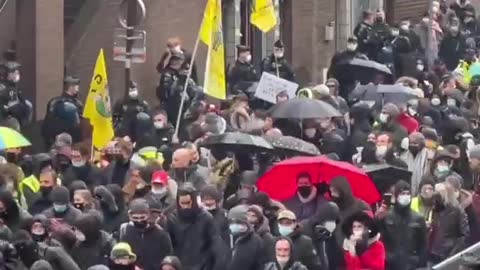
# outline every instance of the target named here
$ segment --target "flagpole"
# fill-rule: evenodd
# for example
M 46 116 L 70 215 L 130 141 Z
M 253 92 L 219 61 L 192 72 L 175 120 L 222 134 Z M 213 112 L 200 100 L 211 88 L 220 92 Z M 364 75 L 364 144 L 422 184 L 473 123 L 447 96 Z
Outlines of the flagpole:
M 199 29 L 194 47 L 189 65 L 189 68 L 184 87 L 182 94 L 180 105 L 175 127 L 175 131 L 172 140 L 173 143 L 178 143 L 178 136 L 179 128 L 182 116 L 183 107 L 185 102 L 185 100 L 187 93 L 188 83 L 191 77 L 194 61 L 197 51 L 200 39 L 200 30 L 202 26 L 202 24 L 201 24 Z

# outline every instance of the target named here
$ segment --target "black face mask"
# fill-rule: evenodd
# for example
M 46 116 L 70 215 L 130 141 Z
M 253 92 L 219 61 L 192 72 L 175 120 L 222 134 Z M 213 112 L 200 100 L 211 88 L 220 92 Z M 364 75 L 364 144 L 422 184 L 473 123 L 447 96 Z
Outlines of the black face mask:
M 41 186 L 40 188 L 40 192 L 41 192 L 43 197 L 48 197 L 53 189 L 53 187 L 49 187 Z
M 74 204 L 74 207 L 78 209 L 83 212 L 84 208 L 84 204 L 79 203 L 75 203 L 77 204 Z
M 1 212 L 0 213 L 0 218 L 4 220 L 6 220 L 8 217 L 8 213 L 5 211 Z
M 109 267 L 109 269 L 114 270 L 134 270 L 135 268 L 135 264 L 125 265 L 116 264 L 112 262 Z
M 376 23 L 380 23 L 378 24 L 383 23 L 383 18 L 381 17 L 377 17 L 376 19 Z
M 298 191 L 301 196 L 305 198 L 309 196 L 311 193 L 312 187 L 308 186 L 300 186 L 302 187 L 298 187 Z
M 33 240 L 36 242 L 43 242 L 47 237 L 47 233 L 45 233 L 41 235 L 34 234 L 32 233 L 31 235 Z
M 18 161 L 18 157 L 16 153 L 8 152 L 7 153 L 6 151 L 5 158 L 7 162 L 16 164 Z
M 143 220 L 141 221 L 133 221 L 133 226 L 134 224 L 135 228 L 142 230 L 145 230 L 146 229 L 148 225 L 148 221 L 147 220 Z
M 196 217 L 197 211 L 198 213 L 197 209 L 192 208 L 189 208 L 185 209 L 178 209 L 178 214 L 180 217 L 181 218 L 187 220 L 192 220 Z
M 416 146 L 410 145 L 408 149 L 409 149 L 409 150 L 412 154 L 412 155 L 416 156 L 423 148 L 423 147 L 415 145 Z
M 327 229 L 320 225 L 316 225 L 314 228 L 314 236 L 315 236 L 317 240 L 324 241 L 330 238 L 331 236 L 331 234 Z

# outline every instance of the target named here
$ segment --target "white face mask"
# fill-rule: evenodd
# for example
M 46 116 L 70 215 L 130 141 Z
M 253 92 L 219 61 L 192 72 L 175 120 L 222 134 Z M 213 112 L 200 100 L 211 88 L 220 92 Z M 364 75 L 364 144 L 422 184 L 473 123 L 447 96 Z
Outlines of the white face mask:
M 352 231 L 352 235 L 355 237 L 360 238 L 362 235 L 364 231 L 362 230 L 364 229 L 355 229 Z
M 167 193 L 168 191 L 169 190 L 165 187 L 161 187 L 163 188 L 152 188 L 151 191 L 153 194 L 159 195 L 163 195 Z
M 383 158 L 385 156 L 388 149 L 387 146 L 377 146 L 376 149 L 376 156 L 380 158 Z
M 72 161 L 72 166 L 74 167 L 78 167 L 76 168 L 80 167 L 83 167 L 86 163 L 86 161 L 85 160 L 81 160 L 79 161 Z
M 317 130 L 315 129 L 317 128 L 308 128 L 304 130 L 305 135 L 309 138 L 313 138 L 315 135 Z
M 432 9 L 433 14 L 434 13 L 438 13 L 439 11 L 439 7 L 437 6 L 433 6 Z
M 165 123 L 162 121 L 155 121 L 154 123 L 154 127 L 157 129 L 161 129 L 165 127 Z
M 411 116 L 415 116 L 417 113 L 417 111 L 411 107 L 409 107 L 408 110 L 409 115 Z
M 428 17 L 426 18 L 422 18 L 422 22 L 427 23 L 429 22 L 429 18 Z
M 408 206 L 410 204 L 411 200 L 411 195 L 399 195 L 397 199 L 398 203 L 402 206 Z
M 246 63 L 250 63 L 252 59 L 252 57 L 250 54 L 245 57 L 245 61 Z
M 393 36 L 398 36 L 399 34 L 399 30 L 395 29 L 391 31 L 391 32 Z
M 320 127 L 323 129 L 328 129 L 330 126 L 330 121 L 328 120 L 326 121 L 321 121 L 320 123 Z
M 423 71 L 424 69 L 424 65 L 420 64 L 419 63 L 416 67 L 418 71 Z
M 283 267 L 288 263 L 289 259 L 289 257 L 282 257 L 276 256 L 276 259 L 278 263 L 281 267 Z
M 456 105 L 456 100 L 454 99 L 447 99 L 447 105 L 450 106 L 455 107 Z
M 284 54 L 283 52 L 275 52 L 274 55 L 276 58 L 283 58 Z
M 355 51 L 357 48 L 357 44 L 355 43 L 347 43 L 347 50 L 350 51 Z
M 171 52 L 182 53 L 181 47 L 182 46 L 178 45 L 176 46 L 171 49 L 173 51 Z
M 129 97 L 134 99 L 138 97 L 138 90 L 133 90 L 129 91 Z
M 404 31 L 408 31 L 409 30 L 409 26 L 407 25 L 403 25 L 399 28 Z
M 204 207 L 203 208 L 208 211 L 211 211 L 216 209 L 217 208 L 216 205 L 212 205 L 210 206 L 204 205 Z
M 441 102 L 439 98 L 434 98 L 431 100 L 431 104 L 434 106 L 439 106 Z
M 459 199 L 460 197 L 460 191 L 456 191 L 454 192 L 455 198 Z
M 336 228 L 336 222 L 334 221 L 326 221 L 324 224 L 324 228 L 331 233 L 333 233 L 333 232 Z
M 79 230 L 75 230 L 75 234 L 76 238 L 79 242 L 81 242 L 85 241 L 85 237 L 86 238 L 84 234 L 80 231 Z
M 387 123 L 388 121 L 389 115 L 384 113 L 381 113 L 379 116 L 379 121 L 382 123 Z
M 45 229 L 43 228 L 38 229 L 32 230 L 32 234 L 37 235 L 44 235 L 45 233 Z

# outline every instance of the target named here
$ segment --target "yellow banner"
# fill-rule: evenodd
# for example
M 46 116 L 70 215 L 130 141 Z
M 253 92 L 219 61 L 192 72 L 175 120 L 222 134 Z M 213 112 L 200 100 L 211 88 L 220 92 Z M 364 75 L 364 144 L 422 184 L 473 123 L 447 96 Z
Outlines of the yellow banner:
M 225 52 L 223 36 L 222 19 L 222 11 L 221 0 L 209 0 L 206 7 L 200 33 L 200 39 L 209 47 L 208 50 L 207 60 L 205 72 L 204 93 L 215 98 L 223 100 L 226 98 L 226 87 L 225 64 Z
M 249 21 L 263 32 L 268 32 L 274 28 L 277 24 L 277 18 L 272 0 L 254 0 L 253 4 L 251 17 Z
M 103 49 L 101 49 L 98 55 L 92 79 L 83 114 L 84 118 L 89 119 L 93 129 L 92 142 L 95 151 L 99 151 L 104 148 L 109 141 L 114 137 L 114 133 L 112 121 L 110 100 L 108 86 L 108 82 L 105 59 Z

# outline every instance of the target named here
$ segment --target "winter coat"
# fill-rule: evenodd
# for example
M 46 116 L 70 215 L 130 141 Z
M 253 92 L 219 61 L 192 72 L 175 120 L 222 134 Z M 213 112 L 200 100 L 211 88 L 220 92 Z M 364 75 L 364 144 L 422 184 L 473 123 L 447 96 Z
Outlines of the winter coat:
M 118 190 L 118 194 L 112 194 L 111 190 L 107 188 L 99 186 L 95 190 L 95 196 L 99 198 L 100 204 L 100 209 L 103 215 L 104 219 L 102 225 L 102 229 L 109 233 L 113 233 L 117 232 L 122 224 L 128 221 L 128 216 L 124 201 L 123 193 L 119 187 L 115 186 Z
M 71 205 L 67 205 L 67 210 L 63 213 L 56 213 L 53 208 L 54 207 L 51 207 L 43 212 L 42 214 L 44 214 L 47 218 L 52 219 L 52 218 L 57 219 L 61 219 L 66 223 L 72 226 L 77 219 L 82 213 L 82 212 Z
M 234 244 L 230 251 L 228 265 L 225 269 L 232 270 L 242 270 L 246 269 L 253 270 L 261 270 L 263 266 L 266 261 L 266 257 L 264 253 L 264 248 L 262 239 L 255 233 L 250 231 L 234 240 Z
M 258 76 L 256 71 L 253 65 L 249 63 L 243 63 L 236 61 L 235 65 L 231 68 L 228 74 L 228 82 L 230 93 L 234 94 L 239 93 L 245 93 L 249 86 L 258 81 Z
M 440 43 L 439 56 L 445 63 L 446 66 L 449 71 L 453 71 L 457 67 L 459 60 L 463 58 L 466 47 L 465 38 L 460 34 L 453 36 L 449 33 L 447 34 Z
M 71 166 L 63 173 L 61 178 L 62 180 L 62 184 L 68 188 L 73 181 L 78 180 L 82 180 L 87 186 L 91 191 L 96 186 L 101 185 L 105 185 L 107 181 L 106 182 L 105 176 L 102 172 L 100 168 L 90 164 L 88 164 L 81 168 L 76 168 Z
M 357 50 L 361 53 L 366 55 L 370 59 L 376 59 L 377 55 L 379 52 L 377 49 L 379 45 L 378 40 L 372 26 L 364 22 L 360 22 L 354 29 L 354 34 L 358 41 L 358 46 Z
M 299 262 L 305 266 L 309 270 L 321 270 L 321 267 L 318 255 L 317 255 L 315 247 L 311 238 L 301 232 L 301 230 L 298 226 L 293 233 L 289 235 L 289 237 L 293 244 L 293 252 L 291 256 L 292 259 Z
M 130 177 L 131 167 L 131 162 L 125 163 L 126 164 L 121 164 L 116 161 L 112 161 L 108 166 L 103 169 L 103 173 L 104 177 L 109 184 L 117 184 L 121 187 L 122 187 L 126 184 L 129 177 Z
M 38 251 L 42 259 L 50 263 L 53 270 L 79 270 L 81 269 L 69 254 L 61 247 L 55 247 L 49 246 L 43 243 L 39 243 L 38 247 Z
M 206 187 L 208 180 L 207 178 L 208 176 L 201 173 L 198 167 L 198 165 L 193 165 L 183 170 L 181 170 L 171 169 L 169 173 L 170 177 L 178 183 L 179 187 L 182 183 L 189 182 L 197 189 L 195 190 L 202 190 L 205 185 Z
M 136 264 L 144 270 L 156 270 L 160 269 L 160 265 L 164 257 L 172 253 L 172 246 L 169 235 L 163 229 L 156 225 L 148 227 L 146 230 L 139 230 L 131 224 L 127 225 L 125 233 L 119 241 L 128 243 L 132 248 L 132 250 L 137 256 Z
M 219 270 L 223 269 L 224 257 L 224 243 L 221 239 L 218 229 L 215 225 L 213 218 L 208 212 L 199 209 L 193 221 L 183 219 L 178 214 L 178 209 L 170 214 L 167 221 L 166 229 L 170 236 L 174 253 L 181 260 L 185 270 L 201 270 L 206 269 Z
M 159 129 L 153 129 L 137 140 L 136 145 L 136 149 L 140 149 L 144 147 L 153 146 L 159 149 L 163 146 L 165 146 L 171 143 L 172 137 L 174 133 L 174 129 L 172 125 L 171 124 L 167 124 L 165 128 Z
M 289 64 L 285 58 L 278 58 L 276 59 L 273 54 L 264 59 L 262 62 L 261 66 L 261 70 L 260 75 L 261 73 L 266 72 L 272 74 L 277 75 L 277 68 L 279 77 L 292 82 L 295 82 L 295 74 L 291 65 Z
M 408 134 L 418 131 L 419 127 L 420 126 L 418 121 L 413 117 L 409 115 L 406 113 L 401 113 L 398 118 L 397 121 L 400 125 L 406 129 Z
M 387 256 L 386 260 L 388 269 L 395 270 L 411 270 L 423 267 L 426 267 L 427 257 L 427 230 L 425 221 L 423 217 L 417 213 L 413 212 L 408 206 L 404 209 L 391 209 L 384 218 L 380 221 L 380 229 Z
M 273 235 L 271 234 L 268 219 L 262 215 L 262 216 L 259 221 L 260 225 L 256 226 L 255 229 L 255 233 L 262 239 L 263 243 L 263 247 L 264 251 L 263 254 L 269 258 L 273 258 L 274 248 L 274 242 L 275 240 Z
M 34 215 L 39 214 L 51 207 L 53 206 L 53 204 L 51 200 L 50 201 L 49 196 L 44 196 L 40 193 L 36 193 L 38 194 L 38 197 L 34 200 L 33 204 L 29 206 L 28 211 L 31 215 Z
M 80 269 L 85 270 L 91 266 L 99 264 L 103 264 L 108 265 L 110 253 L 112 249 L 115 244 L 115 240 L 109 235 L 105 231 L 100 231 L 99 235 L 96 239 L 89 241 L 77 242 L 73 248 L 71 253 L 74 260 L 79 265 Z
M 267 263 L 263 269 L 266 270 L 310 270 L 310 269 L 306 267 L 299 262 L 296 261 L 292 264 L 290 264 L 283 268 L 280 267 L 277 262 L 271 262 Z
M 430 238 L 430 253 L 435 256 L 441 259 L 444 259 L 457 253 L 465 248 L 465 241 L 468 236 L 469 238 L 470 233 L 467 216 L 462 209 L 452 206 L 448 206 L 439 212 L 434 210 L 433 214 L 432 231 Z
M 385 270 L 385 248 L 383 243 L 379 239 L 379 235 L 368 240 L 368 246 L 366 250 L 360 253 L 359 252 L 358 244 L 354 245 L 347 239 L 345 239 L 344 246 L 344 257 L 345 261 L 346 269 L 351 270 L 362 270 L 366 269 L 373 270 Z
M 214 222 L 217 227 L 219 230 L 221 236 L 225 243 L 229 244 L 230 238 L 229 223 L 227 217 L 227 211 L 224 209 L 215 209 L 208 212 L 213 216 L 213 218 Z
M 408 133 L 405 127 L 401 126 L 399 123 L 395 122 L 390 122 L 386 124 L 378 124 L 380 125 L 374 127 L 374 130 L 382 132 L 386 132 L 392 134 L 393 138 L 392 137 L 395 146 L 399 147 L 403 139 L 408 136 Z

